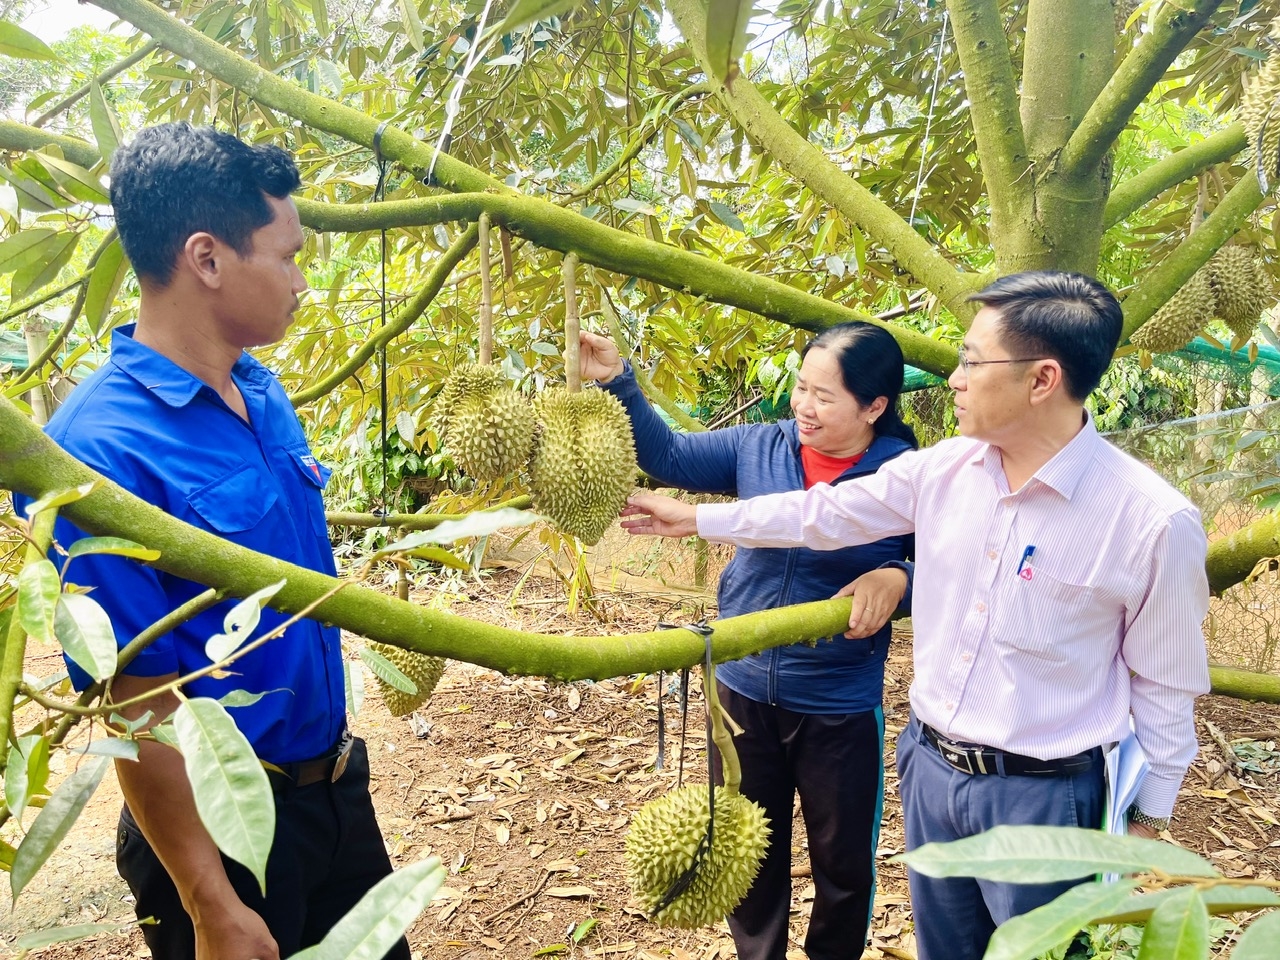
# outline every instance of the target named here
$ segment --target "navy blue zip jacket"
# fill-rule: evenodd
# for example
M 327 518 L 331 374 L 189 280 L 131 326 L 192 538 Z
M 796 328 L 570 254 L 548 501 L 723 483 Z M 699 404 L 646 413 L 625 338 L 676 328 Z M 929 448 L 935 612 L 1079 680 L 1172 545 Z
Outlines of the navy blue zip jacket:
M 738 426 L 701 433 L 674 433 L 655 412 L 639 388 L 629 363 L 624 372 L 603 387 L 621 400 L 631 419 L 640 467 L 662 484 L 695 492 L 726 494 L 742 498 L 805 489 L 796 421 Z M 857 641 L 838 636 L 818 641 L 816 646 L 797 644 L 773 649 L 716 667 L 716 677 L 741 696 L 801 713 L 841 714 L 865 712 L 881 706 L 884 668 L 891 633 L 888 624 L 871 637 Z M 719 579 L 719 616 L 726 617 L 829 598 L 857 577 L 888 562 L 904 560 L 908 537 L 894 537 L 864 545 L 823 552 L 800 548 L 739 548 Z M 883 463 L 912 448 L 896 437 L 878 436 L 860 461 L 833 482 L 873 473 Z

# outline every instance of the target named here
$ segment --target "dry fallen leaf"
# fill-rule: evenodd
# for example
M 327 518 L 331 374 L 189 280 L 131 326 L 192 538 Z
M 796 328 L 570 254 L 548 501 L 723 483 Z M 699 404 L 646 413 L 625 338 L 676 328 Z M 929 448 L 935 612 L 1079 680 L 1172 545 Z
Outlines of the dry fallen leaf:
M 581 885 L 575 886 L 549 887 L 544 892 L 550 896 L 561 898 L 591 897 L 596 895 L 597 891 L 590 887 Z

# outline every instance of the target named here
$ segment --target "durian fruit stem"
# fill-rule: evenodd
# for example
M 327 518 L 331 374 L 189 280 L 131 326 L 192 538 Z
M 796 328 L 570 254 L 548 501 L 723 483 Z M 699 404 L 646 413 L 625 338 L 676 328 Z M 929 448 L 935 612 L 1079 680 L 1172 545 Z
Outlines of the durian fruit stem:
M 479 269 L 482 287 L 479 315 L 479 332 L 478 361 L 482 366 L 492 363 L 493 348 L 492 291 L 490 260 L 489 218 L 487 213 L 482 213 L 478 220 L 479 240 Z
M 576 291 L 576 278 L 577 256 L 573 253 L 567 253 L 562 260 L 562 270 L 565 295 L 565 348 L 564 353 L 567 389 L 569 393 L 577 393 L 581 391 L 581 382 L 579 360 L 579 343 L 580 321 Z
M 740 763 L 726 719 L 728 715 L 719 702 L 713 665 L 704 669 L 704 694 L 711 723 L 713 742 L 721 756 L 723 784 L 726 794 L 735 795 L 739 793 L 742 780 L 742 772 Z

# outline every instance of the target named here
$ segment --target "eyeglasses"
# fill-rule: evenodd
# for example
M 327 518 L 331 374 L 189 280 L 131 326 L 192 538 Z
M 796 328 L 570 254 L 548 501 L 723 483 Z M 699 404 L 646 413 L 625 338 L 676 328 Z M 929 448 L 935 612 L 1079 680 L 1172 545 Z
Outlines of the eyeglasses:
M 1031 362 L 1036 362 L 1047 358 L 1021 358 L 1001 359 L 981 361 L 973 361 L 968 359 L 965 347 L 960 347 L 958 351 L 959 363 L 959 367 L 967 374 L 971 367 L 985 365 L 1014 363 Z

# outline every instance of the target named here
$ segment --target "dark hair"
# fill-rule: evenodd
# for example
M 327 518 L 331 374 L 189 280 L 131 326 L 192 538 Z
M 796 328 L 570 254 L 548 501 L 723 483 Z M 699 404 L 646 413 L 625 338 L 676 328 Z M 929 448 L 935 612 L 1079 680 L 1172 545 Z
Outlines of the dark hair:
M 1066 393 L 1081 403 L 1097 386 L 1119 343 L 1123 324 L 1122 309 L 1115 297 L 1098 280 L 1082 274 L 1058 271 L 1030 271 L 1003 277 L 968 298 L 999 311 L 999 325 L 1008 348 L 1016 356 L 1052 358 L 1061 365 Z
M 121 241 L 137 275 L 167 286 L 180 253 L 191 234 L 206 231 L 229 245 L 242 257 L 252 251 L 252 233 L 271 222 L 274 214 L 265 198 L 285 198 L 301 185 L 295 161 L 283 150 L 271 145 L 250 146 L 228 134 L 180 121 L 146 128 L 115 152 L 110 167 L 110 196 Z
M 874 434 L 898 437 L 915 448 L 919 446 L 914 431 L 902 421 L 898 406 L 904 375 L 904 360 L 900 346 L 889 332 L 871 323 L 855 321 L 833 326 L 812 339 L 801 352 L 802 359 L 814 348 L 829 350 L 837 360 L 844 388 L 863 406 L 870 406 L 878 397 L 885 396 L 888 402 L 883 414 L 875 420 Z

